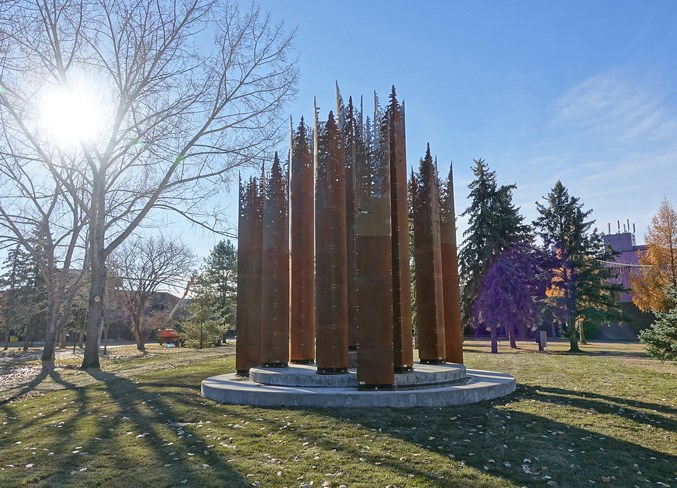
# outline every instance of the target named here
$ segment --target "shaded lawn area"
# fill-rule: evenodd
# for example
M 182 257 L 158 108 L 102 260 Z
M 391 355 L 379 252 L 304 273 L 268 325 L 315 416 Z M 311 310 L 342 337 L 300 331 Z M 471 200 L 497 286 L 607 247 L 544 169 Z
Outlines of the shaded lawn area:
M 391 409 L 271 409 L 220 405 L 199 397 L 199 382 L 208 376 L 234 371 L 233 348 L 200 351 L 150 348 L 151 355 L 135 358 L 135 353 L 102 362 L 104 371 L 88 373 L 74 369 L 75 359 L 53 374 L 0 394 L 0 399 L 18 397 L 0 404 L 0 486 L 234 486 L 320 486 L 479 487 L 530 486 L 677 486 L 677 366 L 648 359 L 639 344 L 593 344 L 583 347 L 589 354 L 565 354 L 566 343 L 551 343 L 547 354 L 537 353 L 533 344 L 520 344 L 520 350 L 501 349 L 500 355 L 490 355 L 488 342 L 469 341 L 465 344 L 466 364 L 469 368 L 505 371 L 518 377 L 518 391 L 504 399 L 461 407 L 395 410 Z

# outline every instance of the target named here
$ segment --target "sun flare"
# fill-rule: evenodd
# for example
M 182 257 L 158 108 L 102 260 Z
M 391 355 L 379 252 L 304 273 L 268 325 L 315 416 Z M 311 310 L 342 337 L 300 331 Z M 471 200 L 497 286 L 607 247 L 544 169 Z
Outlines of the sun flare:
M 58 145 L 65 147 L 77 145 L 82 141 L 92 141 L 101 130 L 102 116 L 101 104 L 90 88 L 82 86 L 76 86 L 70 89 L 54 88 L 46 92 L 41 103 L 42 123 L 49 135 Z

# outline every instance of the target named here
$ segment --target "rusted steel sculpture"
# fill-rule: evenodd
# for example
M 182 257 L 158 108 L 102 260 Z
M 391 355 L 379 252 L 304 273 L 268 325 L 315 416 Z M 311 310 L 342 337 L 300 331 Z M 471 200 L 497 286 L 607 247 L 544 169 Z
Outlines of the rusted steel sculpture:
M 355 248 L 355 196 L 353 170 L 356 161 L 358 139 L 362 134 L 356 118 L 352 98 L 349 98 L 347 109 L 344 111 L 342 100 L 337 88 L 337 110 L 341 115 L 338 120 L 343 120 L 343 124 L 339 126 L 344 151 L 345 165 L 346 234 L 347 248 L 347 282 L 348 304 L 348 339 L 349 349 L 355 349 L 357 340 L 356 333 L 355 286 L 356 269 Z
M 357 380 L 360 388 L 389 388 L 394 384 L 392 305 L 392 262 L 389 153 L 389 131 L 387 125 L 382 126 L 379 110 L 376 103 L 373 135 L 367 151 L 363 150 L 364 145 L 359 143 L 354 168 L 356 213 L 355 217 L 356 285 L 355 296 L 358 346 L 357 353 Z
M 316 230 L 315 237 L 316 261 L 315 297 L 316 337 L 316 354 L 317 372 L 321 374 L 339 374 L 348 372 L 348 309 L 346 233 L 346 200 L 344 159 L 341 136 L 331 111 L 325 126 L 318 122 L 316 111 L 314 132 L 315 138 L 314 153 L 317 170 L 315 212 Z
M 440 201 L 440 224 L 444 306 L 445 342 L 446 362 L 463 364 L 462 333 L 457 249 L 456 234 L 456 226 L 453 181 L 453 169 L 450 164 L 449 175 L 441 190 Z
M 261 318 L 261 362 L 264 367 L 287 367 L 289 359 L 289 242 L 287 184 L 286 178 L 283 174 L 277 152 L 263 192 L 262 269 Z
M 237 322 L 238 339 L 236 343 L 236 370 L 238 375 L 245 376 L 249 374 L 249 369 L 261 364 L 261 335 L 262 249 L 262 200 L 260 182 L 255 178 L 251 178 L 243 185 L 240 180 L 239 191 L 238 267 Z
M 426 155 L 420 164 L 419 174 L 412 186 L 412 199 L 414 223 L 414 243 L 418 333 L 419 339 L 419 355 L 421 363 L 443 363 L 446 357 L 445 346 L 444 305 L 440 234 L 440 218 L 438 180 L 428 144 Z
M 357 378 L 360 388 L 387 388 L 393 386 L 395 373 L 413 369 L 412 324 L 404 103 L 398 103 L 394 86 L 387 110 L 383 113 L 374 94 L 374 119 L 363 124 L 362 103 L 357 111 L 351 97 L 346 107 L 336 85 L 336 117 L 331 111 L 326 124 L 319 125 L 316 107 L 314 132 L 308 129 L 302 118 L 297 130 L 290 126 L 289 177 L 284 178 L 277 155 L 263 191 L 264 176 L 240 183 L 237 372 L 245 376 L 254 365 L 285 367 L 288 362 L 309 363 L 316 361 L 319 374 L 347 373 L 349 347 L 357 347 Z M 414 228 L 419 355 L 422 363 L 462 362 L 460 311 L 452 172 L 445 185 L 440 184 L 429 148 L 411 185 Z M 311 131 L 314 139 L 314 154 L 311 150 Z
M 290 327 L 291 343 L 290 360 L 295 363 L 313 363 L 315 356 L 315 314 L 314 291 L 314 165 L 306 126 L 302 118 L 297 131 L 291 133 L 290 163 L 291 167 L 289 204 L 290 212 L 291 258 L 291 314 Z
M 397 373 L 413 370 L 412 316 L 410 270 L 407 185 L 404 105 L 398 103 L 393 85 L 389 106 L 386 112 L 386 121 L 388 125 L 390 138 L 390 172 L 392 228 L 393 316 L 394 366 Z

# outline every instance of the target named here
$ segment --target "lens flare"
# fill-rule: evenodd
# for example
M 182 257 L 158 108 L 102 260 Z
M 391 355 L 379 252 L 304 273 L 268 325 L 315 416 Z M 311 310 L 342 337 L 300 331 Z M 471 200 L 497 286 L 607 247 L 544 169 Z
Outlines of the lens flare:
M 94 94 L 92 90 L 84 86 L 75 86 L 69 89 L 61 88 L 53 88 L 46 92 L 41 103 L 42 125 L 52 139 L 59 145 L 63 147 L 74 146 L 82 142 L 90 142 L 95 139 L 101 128 L 102 116 L 101 103 Z

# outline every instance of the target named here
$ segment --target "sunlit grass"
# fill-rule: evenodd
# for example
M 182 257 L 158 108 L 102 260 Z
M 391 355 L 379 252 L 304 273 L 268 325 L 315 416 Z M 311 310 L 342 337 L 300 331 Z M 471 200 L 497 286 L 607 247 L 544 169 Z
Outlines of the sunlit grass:
M 648 359 L 636 344 L 593 344 L 583 348 L 591 354 L 566 355 L 566 344 L 550 343 L 548 354 L 539 354 L 531 344 L 520 344 L 520 351 L 501 350 L 500 355 L 491 355 L 485 342 L 468 341 L 465 354 L 468 368 L 499 370 L 516 375 L 519 390 L 505 399 L 461 407 L 398 410 L 386 409 L 271 409 L 219 405 L 198 396 L 202 378 L 234 370 L 234 358 L 221 350 L 208 351 L 151 349 L 151 356 L 133 358 L 134 351 L 103 362 L 104 372 L 91 374 L 73 369 L 59 369 L 57 377 L 44 379 L 62 390 L 42 392 L 0 405 L 0 486 L 32 485 L 41 486 L 303 486 L 377 486 L 548 486 L 548 480 L 563 486 L 579 487 L 608 482 L 615 486 L 659 486 L 657 482 L 677 486 L 677 404 L 674 393 L 677 366 Z

